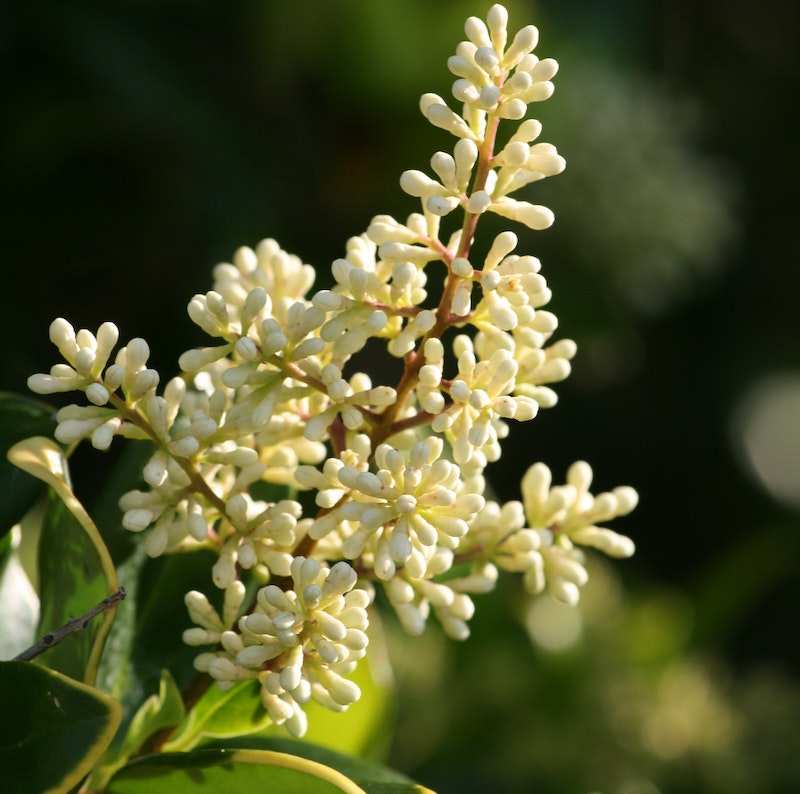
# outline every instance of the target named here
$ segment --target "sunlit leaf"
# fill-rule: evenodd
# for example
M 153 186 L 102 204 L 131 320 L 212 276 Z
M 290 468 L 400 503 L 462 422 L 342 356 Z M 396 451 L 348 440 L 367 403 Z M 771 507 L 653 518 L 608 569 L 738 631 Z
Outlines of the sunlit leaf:
M 303 757 L 333 768 L 345 775 L 368 791 L 408 791 L 423 792 L 427 790 L 403 774 L 375 762 L 336 751 L 308 741 L 295 739 L 284 736 L 261 736 L 241 737 L 238 742 L 239 748 L 270 750 Z M 237 740 L 233 739 L 226 741 L 215 741 L 207 747 L 235 749 Z
M 161 729 L 177 725 L 184 716 L 184 707 L 180 692 L 168 670 L 163 670 L 161 677 L 158 693 L 150 696 L 142 705 L 135 715 L 128 729 L 126 737 L 126 751 L 132 755 L 143 743 L 146 739 Z
M 0 765 L 3 791 L 31 793 L 68 791 L 86 775 L 113 737 L 121 717 L 121 708 L 116 701 L 95 689 L 58 673 L 28 662 L 0 662 Z
M 256 791 L 267 791 L 273 794 L 364 794 L 364 790 L 338 771 L 309 759 L 272 751 L 215 749 L 180 753 L 161 754 L 143 757 L 126 766 L 115 775 L 107 789 L 107 794 L 150 794 L 154 791 L 168 791 L 172 794 L 193 794 L 225 792 L 225 794 L 251 794 Z
M 165 750 L 170 751 L 192 749 L 204 738 L 227 738 L 247 735 L 261 730 L 272 722 L 261 701 L 260 694 L 260 683 L 256 680 L 237 682 L 233 687 L 223 690 L 213 683 L 194 707 L 184 722 L 165 746 Z
M 40 601 L 40 617 L 37 632 L 39 637 L 67 623 L 71 618 L 84 613 L 108 594 L 108 586 L 100 567 L 95 547 L 73 515 L 55 495 L 51 495 L 48 509 L 43 522 L 39 557 Z M 102 624 L 100 619 L 91 622 L 84 630 L 72 634 L 37 658 L 36 662 L 83 681 L 87 674 L 94 641 Z

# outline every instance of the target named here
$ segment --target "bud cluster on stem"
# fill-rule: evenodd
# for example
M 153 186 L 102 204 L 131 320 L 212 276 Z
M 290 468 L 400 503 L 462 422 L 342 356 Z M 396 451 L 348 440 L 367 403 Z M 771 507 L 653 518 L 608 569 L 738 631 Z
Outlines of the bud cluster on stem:
M 485 469 L 499 458 L 510 421 L 526 423 L 557 402 L 551 385 L 568 377 L 576 346 L 570 339 L 551 342 L 558 320 L 546 308 L 551 294 L 536 257 L 515 253 L 519 238 L 509 230 L 496 235 L 483 258 L 472 255 L 481 216 L 489 212 L 538 230 L 553 223 L 552 211 L 510 195 L 566 167 L 553 145 L 539 142 L 540 122 L 525 118 L 529 104 L 549 98 L 558 64 L 534 55 L 539 33 L 529 24 L 509 40 L 506 8 L 494 4 L 484 21 L 472 16 L 465 24 L 466 37 L 448 62 L 459 113 L 436 94 L 424 94 L 419 107 L 427 120 L 456 138 L 452 152 L 438 151 L 430 161 L 433 177 L 418 169 L 402 173 L 400 187 L 421 204 L 404 222 L 378 214 L 365 233 L 348 241 L 344 256 L 332 262 L 333 288 L 311 293 L 315 270 L 268 239 L 215 267 L 212 290 L 192 297 L 187 312 L 211 341 L 180 356 L 180 374 L 162 386 L 158 373 L 146 366 L 150 348 L 134 338 L 110 360 L 119 335 L 113 323 L 104 323 L 95 334 L 58 319 L 49 333 L 65 362 L 28 380 L 36 393 L 83 391 L 89 405 L 70 405 L 59 411 L 56 438 L 67 445 L 85 439 L 106 450 L 115 436 L 150 440 L 155 448 L 143 471 L 144 488 L 122 496 L 123 526 L 144 536 L 150 556 L 208 547 L 218 554 L 210 578 L 225 595 L 221 612 L 198 590 L 185 595 L 192 627 L 183 634 L 188 645 L 203 646 L 195 665 L 225 687 L 249 678 L 260 681 L 264 709 L 296 736 L 307 729 L 303 705 L 312 699 L 333 710 L 345 710 L 361 693 L 347 677 L 368 647 L 368 608 L 380 586 L 408 632 L 420 633 L 432 610 L 448 635 L 464 640 L 474 608 L 473 595 L 493 590 L 500 570 L 520 573 L 530 594 L 545 591 L 574 606 L 587 577 L 582 546 L 617 557 L 633 554 L 633 543 L 602 524 L 633 509 L 637 494 L 628 487 L 592 496 L 589 464 L 575 463 L 562 486 L 553 486 L 548 467 L 535 462 L 523 477 L 520 502 L 496 503 L 486 498 Z M 397 384 L 381 384 L 352 366 L 353 357 L 375 338 L 404 365 Z M 438 300 L 431 303 L 425 285 L 434 274 L 443 278 Z M 449 236 L 442 235 L 446 217 L 461 212 L 460 222 Z M 279 497 L 260 499 L 266 482 Z

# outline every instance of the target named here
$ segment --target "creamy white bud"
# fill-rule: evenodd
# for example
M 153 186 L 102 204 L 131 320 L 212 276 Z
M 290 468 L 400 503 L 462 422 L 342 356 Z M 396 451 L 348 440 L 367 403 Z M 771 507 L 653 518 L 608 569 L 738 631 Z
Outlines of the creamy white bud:
M 76 419 L 67 419 L 59 422 L 54 434 L 56 439 L 62 443 L 68 445 L 73 443 L 89 435 L 99 426 L 104 423 L 102 418 L 82 420 Z
M 468 200 L 466 206 L 466 210 L 471 213 L 477 214 L 481 214 L 491 207 L 492 203 L 492 200 L 489 194 L 483 189 L 472 194 Z
M 101 383 L 91 383 L 86 390 L 86 395 L 88 400 L 95 405 L 100 406 L 105 405 L 108 401 L 110 396 L 108 391 Z
M 502 118 L 513 120 L 523 119 L 527 112 L 527 105 L 521 98 L 512 98 L 501 105 L 497 111 L 498 115 Z
M 263 287 L 257 287 L 249 292 L 246 299 L 243 307 L 245 315 L 251 318 L 257 316 L 266 305 L 268 298 L 267 294 Z
M 417 197 L 425 197 L 435 194 L 440 195 L 443 191 L 443 187 L 437 182 L 429 177 L 421 171 L 417 170 L 408 170 L 403 172 L 400 178 L 400 185 L 402 190 L 412 196 Z
M 494 201 L 490 206 L 490 210 L 497 214 L 522 223 L 534 230 L 542 230 L 552 225 L 554 218 L 552 211 L 545 207 L 503 197 Z
M 459 198 L 452 196 L 443 196 L 435 195 L 426 199 L 425 206 L 428 211 L 439 217 L 444 217 L 456 209 L 459 205 Z
M 99 450 L 105 450 L 109 448 L 114 436 L 118 431 L 122 423 L 121 418 L 115 417 L 104 423 L 94 430 L 91 436 L 91 442 L 93 447 Z
M 520 167 L 524 166 L 528 161 L 530 154 L 530 148 L 528 144 L 522 141 L 515 141 L 509 143 L 499 154 L 497 158 L 504 165 Z
M 122 523 L 125 528 L 134 532 L 140 532 L 147 528 L 152 522 L 154 518 L 152 511 L 143 509 L 134 509 L 126 512 L 123 516 Z
M 159 376 L 158 372 L 152 369 L 143 369 L 135 375 L 134 381 L 130 390 L 129 395 L 132 399 L 139 399 L 158 385 L 159 381 Z
M 201 512 L 193 512 L 188 515 L 187 522 L 187 529 L 192 538 L 198 541 L 204 541 L 208 534 L 208 526 L 206 521 Z
M 533 79 L 529 73 L 524 71 L 517 71 L 511 78 L 504 83 L 503 88 L 503 94 L 507 96 L 512 96 L 516 94 L 524 93 L 530 89 L 533 83 Z
M 125 367 L 128 372 L 133 373 L 137 373 L 142 370 L 150 355 L 150 350 L 146 340 L 139 338 L 134 338 L 129 342 L 125 348 Z
M 185 644 L 192 646 L 197 646 L 207 644 L 215 644 L 219 639 L 219 634 L 200 627 L 194 627 L 184 631 L 182 635 L 182 639 Z
M 58 318 L 51 323 L 49 330 L 50 339 L 57 347 L 66 360 L 70 361 L 78 349 L 77 345 L 74 328 L 68 321 L 62 318 Z
M 496 108 L 500 99 L 501 91 L 499 87 L 494 85 L 488 85 L 480 89 L 478 100 L 478 105 L 485 110 L 492 110 Z
M 462 139 L 467 139 L 476 140 L 477 138 L 475 134 L 461 117 L 456 114 L 448 107 L 444 104 L 430 104 L 425 111 L 426 118 L 435 126 L 441 128 Z
M 539 35 L 536 27 L 532 25 L 527 25 L 519 30 L 515 36 L 511 44 L 503 55 L 502 62 L 504 68 L 509 69 L 517 65 L 523 56 L 534 50 L 538 42 Z
M 474 55 L 475 62 L 486 74 L 494 75 L 498 73 L 499 65 L 499 59 L 497 53 L 494 48 L 482 46 L 477 48 Z
M 90 377 L 95 360 L 95 356 L 94 349 L 85 347 L 78 350 L 74 357 L 73 362 L 75 368 L 77 372 L 85 377 Z
M 533 79 L 538 82 L 550 81 L 554 77 L 557 72 L 559 67 L 557 61 L 551 58 L 546 58 L 539 61 L 530 72 Z

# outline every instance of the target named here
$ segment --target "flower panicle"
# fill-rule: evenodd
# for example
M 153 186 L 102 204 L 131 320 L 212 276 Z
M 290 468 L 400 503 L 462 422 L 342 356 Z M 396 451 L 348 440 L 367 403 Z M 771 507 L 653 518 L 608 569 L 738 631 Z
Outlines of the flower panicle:
M 86 405 L 71 404 L 58 411 L 56 438 L 67 445 L 87 438 L 97 449 L 108 449 L 114 436 L 149 439 L 155 450 L 142 470 L 143 486 L 121 496 L 122 526 L 144 537 L 144 549 L 152 556 L 204 547 L 217 552 L 210 579 L 224 595 L 220 611 L 198 590 L 186 594 L 186 606 L 193 625 L 183 634 L 185 643 L 200 648 L 194 665 L 225 687 L 249 678 L 259 680 L 262 704 L 274 721 L 300 737 L 306 730 L 305 706 L 310 700 L 343 711 L 361 695 L 348 676 L 367 651 L 370 604 L 377 584 L 409 633 L 422 633 L 432 613 L 453 639 L 467 638 L 476 595 L 493 591 L 500 571 L 519 573 L 530 594 L 547 591 L 574 605 L 587 578 L 583 548 L 622 558 L 633 554 L 633 543 L 604 524 L 633 510 L 637 496 L 630 487 L 592 496 L 589 464 L 574 464 L 563 486 L 552 486 L 548 467 L 537 462 L 522 478 L 522 500 L 499 505 L 486 497 L 485 469 L 500 456 L 512 423 L 530 421 L 558 400 L 552 386 L 568 377 L 577 346 L 569 339 L 552 340 L 559 321 L 546 307 L 552 296 L 538 258 L 517 251 L 520 240 L 512 230 L 498 233 L 481 259 L 471 254 L 477 223 L 487 211 L 537 230 L 553 223 L 551 210 L 510 195 L 565 169 L 554 146 L 538 141 L 542 124 L 526 117 L 529 105 L 551 96 L 557 63 L 534 55 L 539 33 L 531 24 L 510 36 L 506 9 L 494 4 L 484 20 L 468 18 L 463 42 L 448 61 L 460 113 L 435 94 L 424 94 L 419 105 L 427 121 L 457 137 L 452 152 L 435 152 L 430 172 L 407 170 L 399 186 L 422 205 L 403 221 L 376 214 L 365 233 L 348 239 L 344 254 L 332 262 L 330 287 L 314 291 L 314 269 L 269 238 L 214 267 L 212 289 L 192 296 L 187 313 L 210 341 L 179 356 L 180 375 L 164 383 L 148 365 L 149 346 L 135 338 L 112 356 L 120 332 L 109 322 L 93 333 L 56 319 L 49 332 L 64 361 L 28 380 L 36 393 L 83 392 Z M 356 365 L 378 344 L 403 368 L 397 381 L 384 385 Z M 447 217 L 459 210 L 462 226 L 446 234 Z

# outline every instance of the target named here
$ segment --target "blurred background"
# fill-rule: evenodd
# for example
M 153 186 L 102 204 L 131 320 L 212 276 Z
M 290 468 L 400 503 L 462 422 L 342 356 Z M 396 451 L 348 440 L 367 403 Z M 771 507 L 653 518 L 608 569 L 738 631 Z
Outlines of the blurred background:
M 797 727 L 800 722 L 800 280 L 798 273 L 798 146 L 790 111 L 798 89 L 798 4 L 764 0 L 508 0 L 512 30 L 533 22 L 542 32 L 537 54 L 561 62 L 554 99 L 530 110 L 569 163 L 565 174 L 530 187 L 524 198 L 551 206 L 558 220 L 550 231 L 520 234 L 520 250 L 540 257 L 563 335 L 579 342 L 572 378 L 558 386 L 559 405 L 511 432 L 504 458 L 488 472 L 501 499 L 519 498 L 518 479 L 533 460 L 546 461 L 560 482 L 572 460 L 585 459 L 594 467 L 596 492 L 631 483 L 642 495 L 637 511 L 614 525 L 638 544 L 635 559 L 612 565 L 592 559 L 593 577 L 576 612 L 543 598 L 528 600 L 513 579 L 479 602 L 471 640 L 456 647 L 431 627 L 421 639 L 399 639 L 390 617 L 385 630 L 400 694 L 381 745 L 389 762 L 440 792 L 603 792 L 611 794 L 690 792 L 797 792 L 800 788 Z M 416 105 L 423 91 L 450 97 L 446 60 L 462 37 L 466 15 L 484 16 L 489 4 L 462 0 L 296 0 L 292 2 L 11 0 L 0 6 L 2 243 L 6 284 L 0 297 L 3 356 L 0 389 L 24 392 L 26 377 L 56 362 L 46 329 L 56 315 L 88 329 L 113 319 L 125 339 L 142 335 L 151 343 L 153 365 L 167 376 L 182 351 L 201 342 L 184 309 L 192 294 L 209 289 L 211 266 L 268 235 L 318 268 L 322 287 L 330 264 L 378 212 L 402 218 L 419 207 L 396 184 L 402 169 L 426 167 L 433 151 L 452 148 L 452 138 L 424 123 Z M 109 462 L 95 452 L 89 466 Z

